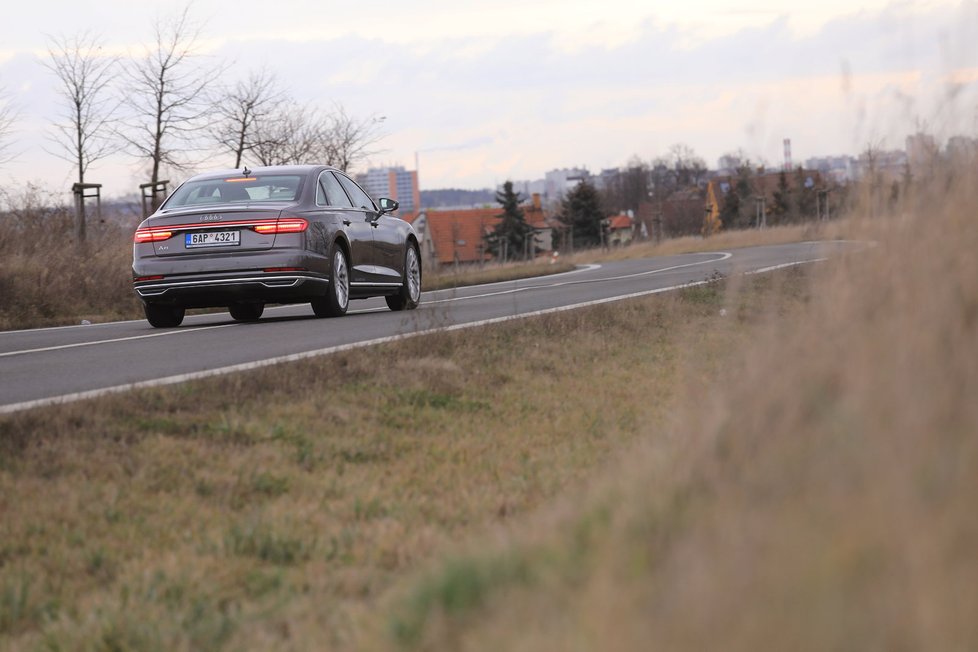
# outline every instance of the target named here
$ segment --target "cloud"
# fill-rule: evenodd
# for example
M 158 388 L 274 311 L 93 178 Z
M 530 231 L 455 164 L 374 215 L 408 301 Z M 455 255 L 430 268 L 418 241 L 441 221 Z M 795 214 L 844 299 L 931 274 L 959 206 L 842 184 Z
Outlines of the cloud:
M 353 115 L 386 115 L 384 149 L 378 161 L 413 165 L 414 152 L 422 151 L 422 186 L 484 186 L 506 178 L 536 178 L 549 168 L 573 165 L 607 166 L 620 164 L 635 154 L 647 159 L 660 154 L 674 142 L 687 142 L 711 162 L 724 152 L 742 147 L 769 160 L 779 160 L 782 137 L 794 138 L 796 161 L 810 155 L 858 151 L 872 131 L 885 134 L 894 146 L 921 118 L 942 132 L 973 127 L 965 111 L 947 110 L 950 95 L 956 104 L 973 106 L 978 75 L 978 3 L 966 2 L 955 6 L 906 4 L 814 21 L 815 27 L 799 31 L 798 16 L 776 12 L 734 17 L 740 27 L 704 39 L 674 22 L 648 17 L 616 35 L 615 23 L 584 15 L 568 26 L 545 20 L 524 21 L 510 34 L 472 33 L 468 24 L 451 35 L 451 8 L 435 20 L 445 22 L 430 39 L 408 38 L 383 26 L 394 19 L 387 15 L 374 29 L 336 34 L 310 29 L 310 37 L 214 39 L 213 56 L 234 61 L 234 75 L 264 66 L 274 70 L 299 100 L 327 105 L 340 101 Z M 51 82 L 21 56 L 0 62 L 0 85 L 34 80 L 28 98 L 37 124 L 50 117 Z M 591 25 L 595 36 L 573 41 L 573 35 Z

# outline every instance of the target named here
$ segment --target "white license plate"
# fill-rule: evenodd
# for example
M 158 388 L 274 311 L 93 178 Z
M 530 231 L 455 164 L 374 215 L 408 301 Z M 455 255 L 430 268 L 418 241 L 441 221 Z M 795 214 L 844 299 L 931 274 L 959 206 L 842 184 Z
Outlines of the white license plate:
M 240 231 L 233 231 L 201 232 L 186 233 L 185 237 L 185 248 L 205 247 L 235 246 L 240 244 Z

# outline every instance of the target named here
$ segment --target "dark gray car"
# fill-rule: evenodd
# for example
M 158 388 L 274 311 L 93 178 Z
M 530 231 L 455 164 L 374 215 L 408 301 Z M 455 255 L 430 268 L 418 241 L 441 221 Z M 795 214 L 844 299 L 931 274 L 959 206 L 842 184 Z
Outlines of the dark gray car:
M 227 307 L 235 320 L 250 321 L 259 319 L 266 303 L 310 303 L 317 317 L 345 315 L 350 300 L 383 295 L 392 310 L 414 309 L 420 301 L 421 271 L 417 235 L 409 224 L 391 214 L 399 204 L 384 197 L 377 204 L 351 179 L 339 170 L 324 166 L 279 166 L 199 174 L 180 185 L 155 213 L 141 223 L 134 236 L 133 271 L 134 289 L 143 303 L 148 321 L 155 327 L 172 327 L 181 324 L 186 308 Z

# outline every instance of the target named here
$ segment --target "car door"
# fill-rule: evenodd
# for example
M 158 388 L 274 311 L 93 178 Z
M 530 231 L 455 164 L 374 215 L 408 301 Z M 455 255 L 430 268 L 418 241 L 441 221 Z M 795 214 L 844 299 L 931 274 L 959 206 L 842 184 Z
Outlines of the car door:
M 389 214 L 384 214 L 375 221 L 376 227 L 373 234 L 374 238 L 375 258 L 378 276 L 383 277 L 385 282 L 396 283 L 401 283 L 405 258 L 405 246 L 407 234 L 406 224 L 399 218 Z
M 345 174 L 338 172 L 333 172 L 352 201 L 354 207 L 361 212 L 361 218 L 370 232 L 370 239 L 369 250 L 366 254 L 364 262 L 367 268 L 367 283 L 371 285 L 381 285 L 391 280 L 380 272 L 379 262 L 377 247 L 378 210 L 373 201 L 363 189 Z
M 343 175 L 337 175 L 327 169 L 319 177 L 319 189 L 323 194 L 333 216 L 339 223 L 339 228 L 346 233 L 351 249 L 351 283 L 353 287 L 370 283 L 373 276 L 373 227 L 367 213 L 354 205 L 354 201 L 341 182 Z

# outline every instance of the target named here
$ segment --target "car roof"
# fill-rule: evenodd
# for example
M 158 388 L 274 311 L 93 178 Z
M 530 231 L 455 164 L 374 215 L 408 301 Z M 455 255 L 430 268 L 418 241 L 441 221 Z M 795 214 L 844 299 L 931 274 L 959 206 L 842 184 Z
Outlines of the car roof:
M 327 169 L 337 171 L 341 171 L 336 168 L 330 166 L 320 165 L 283 165 L 279 166 L 268 166 L 251 168 L 213 170 L 195 175 L 187 180 L 202 180 L 226 178 L 230 177 L 241 176 L 245 169 L 247 169 L 249 176 L 275 174 L 284 174 L 303 175 Z

